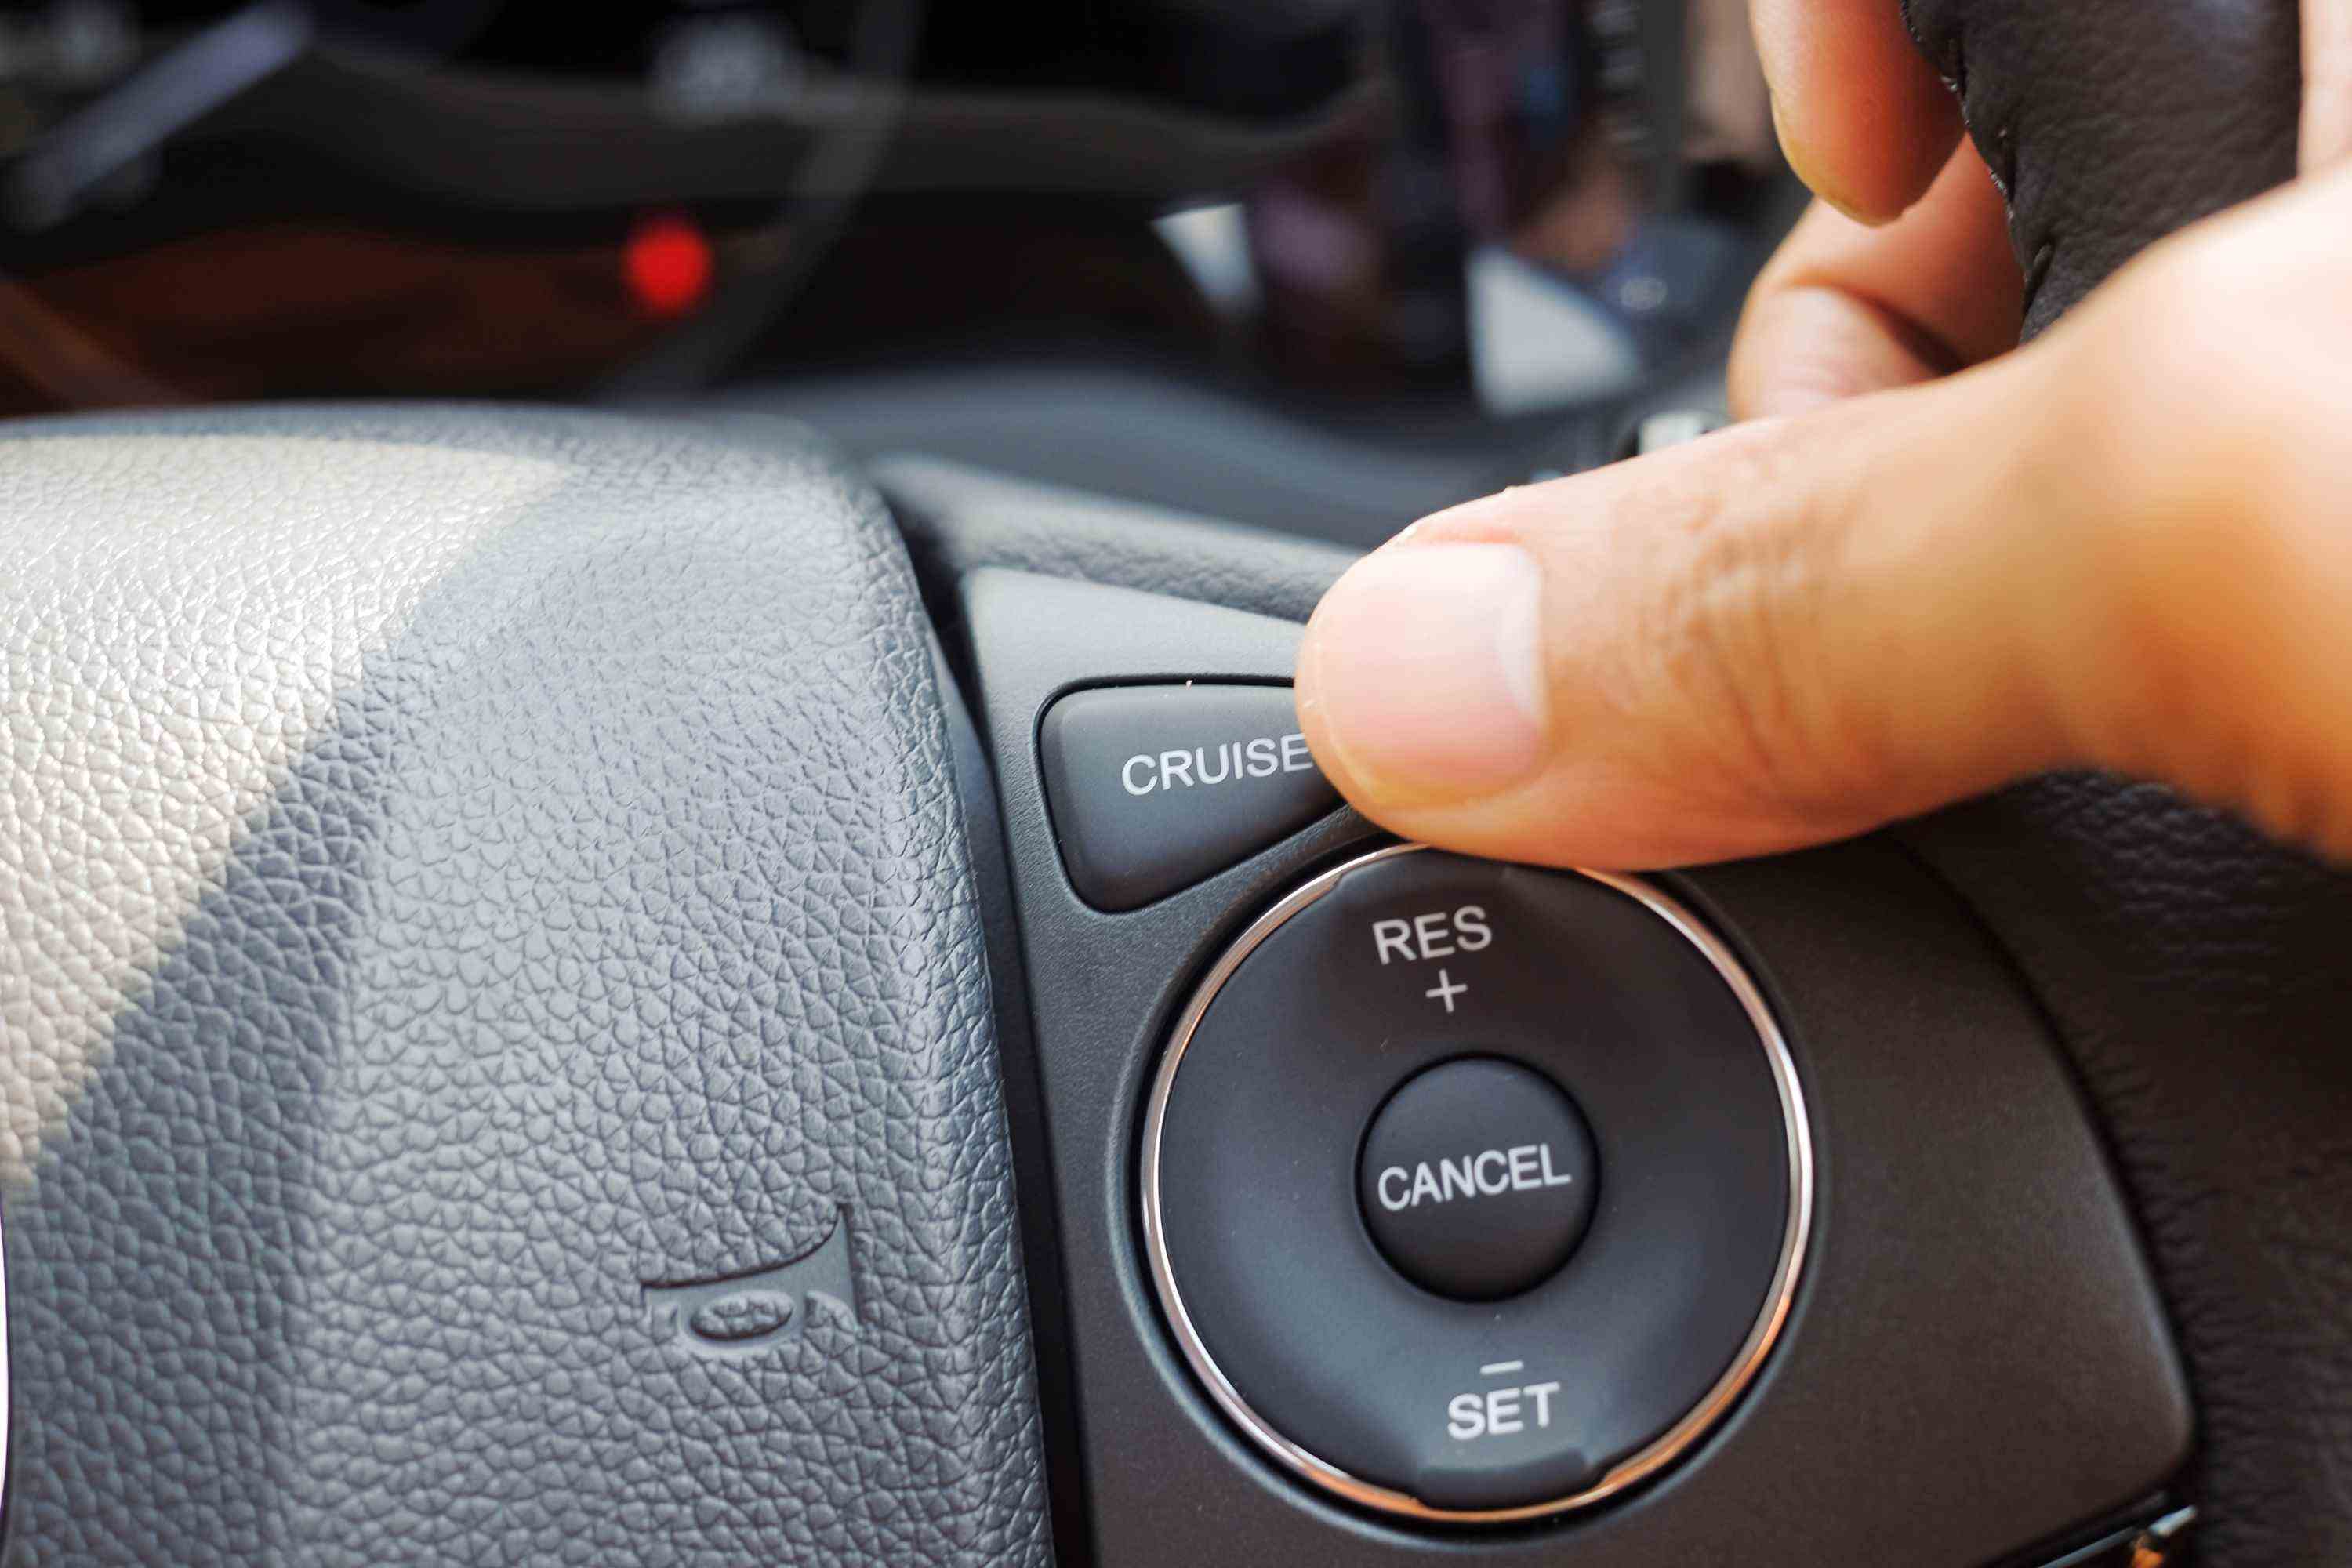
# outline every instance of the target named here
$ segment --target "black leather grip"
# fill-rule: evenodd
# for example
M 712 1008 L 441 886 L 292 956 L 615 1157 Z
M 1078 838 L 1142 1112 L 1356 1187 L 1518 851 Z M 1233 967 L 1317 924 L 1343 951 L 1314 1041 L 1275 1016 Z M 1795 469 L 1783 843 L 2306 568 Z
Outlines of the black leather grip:
M 2352 973 L 2341 953 L 2352 920 L 2352 878 L 2268 843 L 2233 820 L 2149 786 L 2079 775 L 2042 781 L 1906 826 L 1899 834 L 1976 909 L 2037 992 L 2081 1072 L 2136 1201 L 2188 1364 L 2199 1413 L 2200 1450 L 2179 1489 L 2200 1508 L 2200 1568 L 2352 1563 Z M 2292 177 L 2301 89 L 2296 0 L 1906 0 L 1913 34 L 1962 97 L 1970 132 L 2010 199 L 2012 238 L 2028 272 L 2027 337 L 2055 321 L 2136 254 L 2178 228 Z
M 1960 96 L 1969 132 L 2009 201 L 2011 237 L 2027 278 L 2026 337 L 2047 326 L 2142 249 L 2187 224 L 2259 194 L 2294 173 L 2300 78 L 2296 0 L 1903 0 L 1906 21 L 1925 53 Z

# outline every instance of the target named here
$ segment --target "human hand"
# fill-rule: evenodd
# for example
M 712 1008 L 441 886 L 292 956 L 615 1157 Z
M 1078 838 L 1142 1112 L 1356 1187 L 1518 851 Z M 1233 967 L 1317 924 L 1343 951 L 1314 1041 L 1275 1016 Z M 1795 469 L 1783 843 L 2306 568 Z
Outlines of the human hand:
M 1730 367 L 1735 406 L 1756 421 L 1637 461 L 1472 502 L 1423 521 L 1352 570 L 1319 608 L 1300 655 L 1301 723 L 1325 770 L 1368 815 L 1408 837 L 1508 859 L 1644 867 L 1769 852 L 1851 834 L 2054 766 L 2086 765 L 2159 778 L 2329 853 L 2352 856 L 2352 5 L 2307 0 L 2303 180 L 2152 249 L 2032 347 L 2012 352 L 2020 289 L 1997 198 L 1942 89 L 1905 38 L 1892 0 L 1756 0 L 1758 33 L 1792 163 L 1839 205 L 1817 205 L 1757 284 Z

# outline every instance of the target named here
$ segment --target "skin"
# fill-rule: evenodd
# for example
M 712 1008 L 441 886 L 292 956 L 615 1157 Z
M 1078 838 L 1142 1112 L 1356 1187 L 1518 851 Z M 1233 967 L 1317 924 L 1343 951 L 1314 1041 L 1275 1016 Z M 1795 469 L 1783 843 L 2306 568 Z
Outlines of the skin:
M 1348 574 L 1318 612 L 1301 652 L 1301 723 L 1325 771 L 1370 816 L 1407 837 L 1482 854 L 1546 863 L 1637 868 L 1765 853 L 1853 834 L 2054 766 L 2095 766 L 2162 780 L 2328 857 L 2352 858 L 2352 2 L 2306 0 L 2303 178 L 2156 247 L 2026 350 L 2013 344 L 2021 286 L 1991 184 L 1886 0 L 1754 0 L 1753 19 L 1789 157 L 1822 197 L 1756 284 L 1729 366 L 1737 427 L 1598 472 L 1510 490 L 1423 520 Z

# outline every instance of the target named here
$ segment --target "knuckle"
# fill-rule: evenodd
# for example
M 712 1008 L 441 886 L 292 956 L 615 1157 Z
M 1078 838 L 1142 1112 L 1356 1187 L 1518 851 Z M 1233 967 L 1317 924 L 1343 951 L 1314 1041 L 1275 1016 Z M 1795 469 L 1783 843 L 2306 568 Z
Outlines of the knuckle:
M 1826 586 L 1820 528 L 1741 507 L 1738 497 L 1786 489 L 1770 477 L 1783 458 L 1770 443 L 1756 442 L 1740 459 L 1746 473 L 1717 474 L 1706 493 L 1677 496 L 1662 514 L 1673 534 L 1667 569 L 1652 574 L 1643 639 L 1667 689 L 1690 716 L 1706 774 L 1733 782 L 1738 793 L 1800 817 L 1833 805 L 1865 770 L 1834 699 L 1836 685 L 1822 676 L 1817 638 Z

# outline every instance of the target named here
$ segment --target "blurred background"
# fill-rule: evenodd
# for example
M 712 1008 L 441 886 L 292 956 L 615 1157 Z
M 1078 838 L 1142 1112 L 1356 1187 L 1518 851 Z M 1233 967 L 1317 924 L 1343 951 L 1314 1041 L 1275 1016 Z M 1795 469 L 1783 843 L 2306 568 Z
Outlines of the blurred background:
M 780 1 L 274 0 L 242 6 L 51 0 L 0 5 L 0 411 L 10 413 L 290 397 L 525 397 L 814 422 L 864 457 L 897 455 L 1364 544 L 1448 500 L 1604 460 L 1719 405 L 1719 360 L 1747 283 L 1802 200 L 1778 155 L 1741 0 L 792 0 Z

